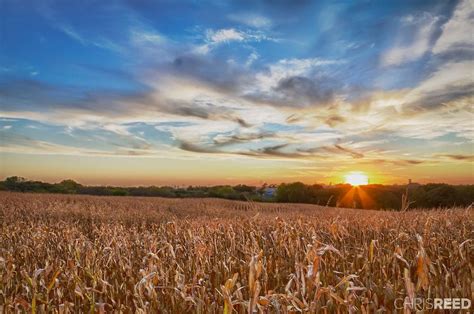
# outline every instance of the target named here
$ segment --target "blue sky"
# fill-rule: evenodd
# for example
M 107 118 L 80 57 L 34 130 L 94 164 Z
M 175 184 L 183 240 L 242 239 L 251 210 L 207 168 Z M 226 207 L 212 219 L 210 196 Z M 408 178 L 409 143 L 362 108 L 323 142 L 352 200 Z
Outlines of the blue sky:
M 364 170 L 381 182 L 401 182 L 413 176 L 421 181 L 471 182 L 473 173 L 473 57 L 474 43 L 472 35 L 474 11 L 472 1 L 165 1 L 5 1 L 1 2 L 0 47 L 0 121 L 2 176 L 17 174 L 29 177 L 53 180 L 66 176 L 88 182 L 128 184 L 159 183 L 294 181 L 321 182 L 336 181 L 349 170 Z M 191 165 L 199 160 L 199 168 L 210 170 L 218 164 L 220 171 L 208 178 Z M 105 172 L 92 162 L 101 159 L 116 165 Z M 125 163 L 137 179 L 117 175 Z M 54 170 L 60 159 L 66 162 L 58 170 Z M 83 165 L 73 171 L 69 164 Z

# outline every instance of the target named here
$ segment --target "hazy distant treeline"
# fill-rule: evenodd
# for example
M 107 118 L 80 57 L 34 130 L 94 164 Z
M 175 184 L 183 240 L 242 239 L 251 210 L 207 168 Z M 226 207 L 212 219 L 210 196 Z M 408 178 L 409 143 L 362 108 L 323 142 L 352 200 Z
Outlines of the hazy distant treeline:
M 99 186 L 88 186 L 82 185 L 72 180 L 64 180 L 58 183 L 47 183 L 39 181 L 32 181 L 21 177 L 13 176 L 0 181 L 0 190 L 23 192 L 76 194 L 99 195 L 128 196 L 151 196 L 185 198 L 190 197 L 199 198 L 212 197 L 236 200 L 266 201 L 288 203 L 307 203 L 337 207 L 343 207 L 373 209 L 389 209 L 400 210 L 402 197 L 406 193 L 412 208 L 432 208 L 458 206 L 470 206 L 474 201 L 474 185 L 427 184 L 423 185 L 368 185 L 356 188 L 346 184 L 332 186 L 312 185 L 306 185 L 300 182 L 279 184 L 274 193 L 268 193 L 268 188 L 245 185 L 227 186 L 190 186 L 185 188 L 165 186 L 129 187 Z

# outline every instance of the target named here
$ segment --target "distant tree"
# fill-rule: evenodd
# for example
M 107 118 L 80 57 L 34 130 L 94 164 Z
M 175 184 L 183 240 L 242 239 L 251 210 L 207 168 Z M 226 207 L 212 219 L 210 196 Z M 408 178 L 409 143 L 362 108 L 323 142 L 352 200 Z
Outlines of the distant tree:
M 125 196 L 129 195 L 129 194 L 127 190 L 128 189 L 122 188 L 113 188 L 111 194 L 115 196 Z
M 310 203 L 315 201 L 314 194 L 312 188 L 300 182 L 296 182 L 287 184 L 284 183 L 278 186 L 276 194 L 276 198 L 278 202 L 306 203 Z
M 78 192 L 82 186 L 82 185 L 78 183 L 73 180 L 69 179 L 65 180 L 64 180 L 59 183 L 55 185 L 55 187 L 57 191 L 55 192 L 69 194 L 74 194 L 78 193 Z
M 5 188 L 11 191 L 23 191 L 23 185 L 26 181 L 26 179 L 22 177 L 17 176 L 13 176 L 5 179 L 4 184 Z
M 430 186 L 428 192 L 427 190 L 426 197 L 427 207 L 447 207 L 451 206 L 456 205 L 456 191 L 455 187 L 445 184 L 440 184 L 434 187 Z M 461 200 L 457 204 L 458 206 Z
M 238 192 L 254 192 L 256 191 L 256 187 L 252 186 L 244 185 L 240 184 L 235 186 L 234 185 L 233 189 Z
M 222 198 L 235 199 L 239 199 L 239 196 L 234 189 L 230 186 L 216 186 L 211 188 L 209 192 L 209 196 L 214 197 Z

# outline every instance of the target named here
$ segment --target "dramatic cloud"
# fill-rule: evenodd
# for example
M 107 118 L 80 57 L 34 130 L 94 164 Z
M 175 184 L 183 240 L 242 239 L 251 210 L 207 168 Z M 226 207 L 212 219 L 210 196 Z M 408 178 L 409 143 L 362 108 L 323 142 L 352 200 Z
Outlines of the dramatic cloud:
M 5 32 L 2 61 L 9 66 L 0 68 L 0 109 L 3 152 L 122 156 L 147 156 L 214 160 L 243 159 L 251 165 L 266 162 L 289 162 L 323 164 L 331 169 L 338 167 L 370 167 L 379 162 L 402 169 L 445 163 L 451 167 L 472 159 L 474 72 L 472 31 L 474 14 L 470 1 L 450 2 L 428 5 L 424 3 L 401 3 L 395 11 L 379 5 L 356 4 L 349 2 L 330 4 L 307 1 L 287 1 L 248 3 L 212 3 L 187 6 L 153 3 L 119 2 L 113 4 L 99 3 L 90 11 L 81 5 L 61 6 L 53 2 L 35 3 L 29 8 L 8 1 L 6 23 L 13 26 Z M 25 9 L 31 18 L 27 26 L 13 22 L 22 16 Z

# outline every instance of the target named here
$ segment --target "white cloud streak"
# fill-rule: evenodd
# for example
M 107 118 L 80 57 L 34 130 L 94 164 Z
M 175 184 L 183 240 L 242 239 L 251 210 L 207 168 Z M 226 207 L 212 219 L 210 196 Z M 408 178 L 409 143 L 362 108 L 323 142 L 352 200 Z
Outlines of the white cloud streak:
M 402 19 L 402 24 L 409 24 L 410 27 L 406 27 L 405 29 L 410 29 L 415 28 L 416 32 L 412 39 L 409 43 L 404 43 L 405 38 L 413 34 L 406 31 L 401 33 L 395 41 L 396 44 L 382 55 L 382 66 L 393 66 L 417 60 L 430 51 L 431 45 L 431 39 L 433 34 L 436 29 L 438 18 L 426 13 L 420 17 L 407 16 Z
M 457 49 L 467 49 L 472 53 L 474 50 L 474 39 L 473 35 L 474 23 L 474 2 L 471 0 L 464 0 L 459 3 L 454 12 L 452 17 L 442 28 L 442 33 L 433 48 L 433 53 L 440 54 L 448 52 Z

